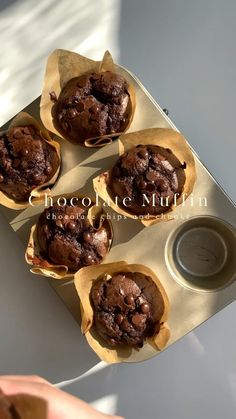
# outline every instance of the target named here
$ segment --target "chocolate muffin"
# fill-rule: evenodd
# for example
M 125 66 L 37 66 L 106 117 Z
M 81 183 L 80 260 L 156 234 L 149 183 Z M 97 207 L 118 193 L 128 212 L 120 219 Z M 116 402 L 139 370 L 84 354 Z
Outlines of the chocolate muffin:
M 27 201 L 32 190 L 41 185 L 49 181 L 55 174 L 60 164 L 60 160 L 56 151 L 43 137 L 41 133 L 33 126 L 18 126 L 10 128 L 6 133 L 1 135 L 0 140 L 0 190 L 10 198 L 17 202 L 23 202 Z
M 52 263 L 67 266 L 70 270 L 75 271 L 84 266 L 91 265 L 100 264 L 108 252 L 110 243 L 110 230 L 104 226 L 96 228 L 91 225 L 87 217 L 87 210 L 78 206 L 65 205 L 63 208 L 56 204 L 46 209 L 40 216 L 36 228 L 36 232 L 41 256 Z
M 68 139 L 78 143 L 83 143 L 87 139 L 116 133 L 123 132 L 128 124 L 130 116 L 130 99 L 126 80 L 120 75 L 107 70 L 107 72 L 87 74 L 71 79 L 64 87 L 61 92 L 56 105 L 57 123 L 62 134 Z M 55 96 L 51 99 L 55 102 Z
M 138 215 L 157 215 L 163 213 L 169 209 L 174 201 L 175 193 L 177 198 L 181 194 L 186 178 L 184 169 L 186 165 L 181 163 L 171 150 L 159 146 L 147 145 L 148 146 L 140 145 L 131 149 L 120 157 L 112 170 L 109 182 L 109 187 L 113 194 L 117 199 L 118 204 L 129 212 Z
M 136 347 L 142 347 L 144 341 L 147 337 L 151 337 L 159 331 L 160 327 L 160 321 L 164 312 L 164 301 L 161 293 L 156 285 L 150 277 L 138 272 L 131 273 L 127 272 L 123 273 L 121 272 L 114 275 L 108 280 L 103 279 L 96 281 L 91 290 L 90 297 L 94 312 L 94 326 L 98 334 L 111 346 L 128 345 Z

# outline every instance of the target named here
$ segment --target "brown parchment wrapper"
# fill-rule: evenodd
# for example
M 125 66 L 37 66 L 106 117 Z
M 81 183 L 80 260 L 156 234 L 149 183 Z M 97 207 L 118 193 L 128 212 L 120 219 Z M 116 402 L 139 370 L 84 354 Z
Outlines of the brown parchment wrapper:
M 36 231 L 36 224 L 32 226 L 28 243 L 25 254 L 25 258 L 27 263 L 32 267 L 30 270 L 32 273 L 56 279 L 61 279 L 63 280 L 74 277 L 75 272 L 68 269 L 66 265 L 53 264 L 53 263 L 45 259 L 41 256 Z M 113 234 L 111 222 L 107 218 L 102 206 L 98 206 L 93 204 L 89 208 L 87 217 L 89 220 L 91 225 L 97 228 L 104 226 L 109 234 L 109 239 L 108 254 L 112 244 Z M 83 197 L 76 192 L 68 194 L 62 194 L 67 199 L 74 197 L 78 198 L 81 201 Z M 53 202 L 55 202 L 59 196 L 53 197 Z
M 96 266 L 86 267 L 79 270 L 75 275 L 75 286 L 81 302 L 81 314 L 82 320 L 81 325 L 81 329 L 92 349 L 96 352 L 100 359 L 108 363 L 131 362 L 139 362 L 147 359 L 159 352 L 166 346 L 170 336 L 170 332 L 166 322 L 168 318 L 170 306 L 168 298 L 164 288 L 160 281 L 154 272 L 146 266 L 138 264 L 128 264 L 124 261 L 120 261 L 112 263 Z M 97 334 L 93 324 L 93 309 L 90 300 L 90 292 L 94 284 L 97 280 L 111 276 L 121 271 L 124 272 L 139 272 L 151 277 L 157 286 L 161 293 L 164 301 L 164 312 L 160 322 L 162 323 L 159 333 L 146 340 L 142 348 L 138 349 L 128 346 L 119 347 L 115 348 L 109 345 Z
M 183 202 L 183 194 L 187 198 L 192 192 L 196 178 L 196 174 L 194 157 L 186 140 L 180 133 L 171 129 L 161 128 L 152 128 L 122 135 L 119 140 L 119 154 L 121 155 L 130 149 L 139 145 L 158 145 L 165 148 L 169 148 L 182 163 L 186 162 L 186 170 L 185 168 L 186 180 L 181 195 L 176 201 L 177 206 Z M 93 181 L 93 185 L 95 190 L 102 199 L 107 202 L 109 201 L 109 205 L 117 212 L 122 215 L 130 218 L 137 219 L 140 221 L 147 227 L 162 221 L 167 221 L 171 219 L 171 217 L 166 218 L 162 218 L 162 215 L 151 216 L 145 219 L 145 216 L 139 218 L 135 215 L 127 211 L 116 204 L 112 192 L 108 187 L 109 179 L 111 175 L 112 167 L 110 170 L 105 172 L 98 176 Z M 165 213 L 174 212 L 176 207 L 173 204 Z
M 73 141 L 69 138 L 66 138 L 64 133 L 60 133 L 60 128 L 57 123 L 56 112 L 56 104 L 51 100 L 50 95 L 51 92 L 55 92 L 57 98 L 58 98 L 62 89 L 68 81 L 75 77 L 94 72 L 101 72 L 108 71 L 117 72 L 117 67 L 114 63 L 111 55 L 108 50 L 105 53 L 102 61 L 95 61 L 73 52 L 62 49 L 57 49 L 48 57 L 44 79 L 40 105 L 40 113 L 41 119 L 46 128 L 57 135 L 70 141 Z M 109 135 L 84 140 L 84 147 L 100 147 L 112 143 L 112 138 L 118 137 L 121 133 L 117 133 Z M 128 129 L 132 121 L 135 109 L 135 91 L 133 86 L 128 85 L 128 92 L 130 96 L 130 119 L 123 133 Z M 82 145 L 80 142 L 75 144 Z
M 51 179 L 50 179 L 45 183 L 39 186 L 32 190 L 30 195 L 32 203 L 36 205 L 38 201 L 40 203 L 44 197 L 45 193 L 51 194 L 51 188 L 45 189 L 55 183 L 58 177 L 60 171 L 61 161 L 60 146 L 58 142 L 52 140 L 47 130 L 34 118 L 26 112 L 20 112 L 12 121 L 9 127 L 26 126 L 30 125 L 35 127 L 41 134 L 47 143 L 56 150 L 60 163 L 57 170 Z M 24 209 L 30 206 L 29 201 L 23 202 L 16 202 L 1 191 L 0 192 L 0 204 L 12 209 L 19 210 Z

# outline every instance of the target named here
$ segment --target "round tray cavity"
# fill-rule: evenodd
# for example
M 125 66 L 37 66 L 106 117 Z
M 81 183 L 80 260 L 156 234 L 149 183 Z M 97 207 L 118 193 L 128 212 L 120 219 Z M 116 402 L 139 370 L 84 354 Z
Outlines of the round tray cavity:
M 236 234 L 234 228 L 224 221 L 216 217 L 210 216 L 198 216 L 190 219 L 178 227 L 169 237 L 166 244 L 165 253 L 166 262 L 169 270 L 174 278 L 183 286 L 199 291 L 215 291 L 231 284 L 236 277 Z

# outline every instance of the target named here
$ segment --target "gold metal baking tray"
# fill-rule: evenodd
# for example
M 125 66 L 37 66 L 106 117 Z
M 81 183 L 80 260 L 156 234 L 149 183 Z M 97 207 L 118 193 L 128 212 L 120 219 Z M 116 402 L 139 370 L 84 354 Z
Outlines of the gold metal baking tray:
M 129 263 L 143 263 L 155 271 L 165 287 L 171 301 L 171 313 L 168 323 L 171 330 L 171 338 L 167 346 L 169 346 L 236 299 L 236 266 L 235 231 L 232 226 L 236 220 L 236 211 L 233 203 L 216 182 L 194 152 L 197 172 L 197 179 L 192 196 L 188 198 L 184 206 L 179 206 L 175 211 L 175 219 L 146 228 L 138 221 L 130 219 L 116 221 L 114 211 L 108 208 L 114 231 L 114 242 L 106 262 L 125 260 Z M 53 195 L 60 195 L 80 189 L 86 196 L 93 195 L 92 180 L 95 176 L 112 166 L 118 156 L 118 141 L 100 149 L 85 149 L 60 139 L 63 163 L 60 176 L 53 190 Z M 137 104 L 134 119 L 128 132 L 155 127 L 170 128 L 177 129 L 135 76 L 122 67 L 117 66 L 118 71 L 126 77 L 136 88 Z M 30 228 L 43 208 L 39 206 L 21 211 L 15 211 L 1 206 L 0 210 L 25 245 L 27 244 Z M 78 322 L 80 318 L 79 300 L 75 291 L 73 281 L 48 280 Z M 39 118 L 39 97 L 24 110 Z M 151 349 L 146 358 L 156 355 L 156 351 Z M 200 238 L 193 235 L 197 228 L 200 233 Z M 136 360 L 140 360 L 138 350 Z M 49 279 L 42 277 L 42 281 Z M 187 221 L 194 216 L 193 220 Z

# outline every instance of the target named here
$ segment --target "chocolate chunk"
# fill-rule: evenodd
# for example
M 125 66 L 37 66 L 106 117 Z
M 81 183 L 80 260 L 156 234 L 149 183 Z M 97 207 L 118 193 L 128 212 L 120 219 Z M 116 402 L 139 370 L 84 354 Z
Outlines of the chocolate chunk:
M 86 256 L 85 254 L 84 261 L 86 265 L 91 265 L 95 263 L 95 260 L 94 260 L 92 255 L 88 254 Z
M 134 302 L 134 296 L 133 298 L 132 294 L 130 294 L 126 296 L 125 299 L 125 303 L 128 305 L 132 305 Z
M 92 236 L 90 232 L 87 231 L 83 233 L 83 238 L 85 242 L 91 242 L 92 240 Z
M 150 308 L 148 303 L 143 303 L 142 305 L 141 303 L 140 309 L 142 313 L 147 314 L 149 312 Z
M 77 112 L 76 109 L 73 108 L 72 110 L 72 108 L 68 110 L 68 117 L 71 119 L 75 118 L 77 116 Z
M 76 228 L 76 223 L 71 221 L 71 223 L 70 221 L 67 225 L 70 230 L 75 230 Z
M 124 317 L 122 314 L 118 314 L 115 318 L 115 322 L 119 325 L 121 325 L 122 321 L 123 323 Z

